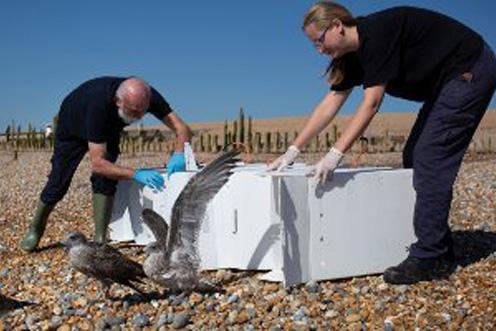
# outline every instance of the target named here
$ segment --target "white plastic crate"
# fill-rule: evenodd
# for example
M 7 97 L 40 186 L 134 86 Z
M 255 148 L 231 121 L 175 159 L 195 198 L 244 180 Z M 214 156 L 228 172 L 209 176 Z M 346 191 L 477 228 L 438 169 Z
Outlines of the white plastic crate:
M 332 180 L 321 186 L 305 175 L 308 168 L 300 164 L 280 174 L 266 173 L 262 164 L 256 164 L 237 168 L 235 173 L 217 195 L 209 206 L 200 235 L 200 253 L 203 269 L 231 268 L 272 271 L 263 278 L 274 281 L 282 281 L 286 285 L 315 280 L 340 278 L 381 272 L 389 266 L 399 263 L 407 254 L 405 249 L 414 239 L 412 221 L 415 196 L 412 186 L 412 171 L 405 169 L 371 168 L 337 169 Z M 172 206 L 179 193 L 194 172 L 175 173 L 168 182 L 164 191 L 156 193 L 133 182 L 125 181 L 119 183 L 110 227 L 112 240 L 134 240 L 138 243 L 145 244 L 153 240 L 152 234 L 142 222 L 140 216 L 143 207 L 152 208 L 168 221 Z

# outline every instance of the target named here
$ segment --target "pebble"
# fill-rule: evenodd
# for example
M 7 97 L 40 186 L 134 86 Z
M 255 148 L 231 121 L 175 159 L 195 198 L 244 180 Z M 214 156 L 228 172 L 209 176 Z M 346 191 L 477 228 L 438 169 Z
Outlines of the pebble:
M 376 288 L 380 291 L 384 291 L 388 289 L 389 287 L 390 286 L 386 283 L 382 283 Z
M 292 318 L 295 321 L 302 321 L 306 316 L 306 315 L 303 308 L 299 308 L 293 315 Z
M 156 328 L 157 326 L 158 328 L 164 325 L 165 324 L 170 323 L 170 320 L 167 314 L 161 314 L 156 324 Z
M 335 310 L 330 310 L 326 312 L 324 316 L 327 319 L 332 319 L 339 316 L 341 314 Z
M 189 300 L 190 305 L 194 306 L 202 302 L 203 300 L 204 299 L 202 294 L 194 292 L 190 297 Z
M 67 324 L 64 324 L 60 326 L 57 330 L 58 331 L 71 331 L 71 326 Z
M 409 289 L 409 285 L 397 285 L 399 286 L 395 286 L 394 288 L 397 293 L 399 293 L 403 294 Z
M 387 319 L 384 322 L 384 331 L 394 331 L 394 324 L 391 320 Z
M 228 303 L 234 303 L 239 301 L 239 296 L 237 294 L 234 294 L 230 295 L 228 299 Z
M 26 316 L 25 320 L 25 324 L 29 327 L 33 325 L 37 322 L 39 321 L 39 320 L 38 316 L 29 314 L 29 315 Z
M 9 273 L 9 269 L 5 267 L 0 271 L 0 277 L 7 277 L 8 273 Z
M 317 282 L 313 281 L 310 281 L 306 283 L 305 286 L 307 289 L 309 293 L 316 293 L 320 292 L 321 288 L 319 284 Z
M 335 292 L 339 294 L 339 295 L 343 297 L 347 297 L 348 296 L 348 292 L 344 289 L 340 287 L 336 287 Z
M 44 273 L 48 271 L 49 270 L 49 266 L 47 264 L 43 264 L 39 266 L 37 271 L 40 273 Z
M 160 305 L 158 301 L 157 300 L 152 300 L 150 303 L 156 310 Z
M 108 326 L 105 322 L 104 320 L 97 320 L 97 322 L 95 324 L 95 329 L 98 331 L 104 331 Z
M 461 317 L 464 317 L 468 315 L 468 310 L 464 308 L 461 308 L 457 310 L 457 314 Z
M 442 313 L 440 314 L 446 322 L 451 322 L 452 320 L 452 316 L 450 314 L 446 313 Z
M 118 316 L 114 317 L 105 317 L 105 319 L 104 320 L 106 325 L 111 326 L 124 324 L 126 322 L 126 318 L 121 316 Z
M 75 315 L 80 316 L 82 317 L 87 316 L 88 313 L 86 309 L 76 309 L 75 314 Z
M 57 329 L 63 322 L 63 321 L 62 317 L 58 316 L 52 316 L 51 321 L 50 319 L 50 324 L 51 328 Z
M 182 313 L 175 314 L 172 324 L 173 324 L 173 327 L 177 329 L 185 327 L 190 321 L 190 317 L 191 317 L 189 312 L 180 312 Z
M 360 321 L 361 317 L 359 314 L 353 314 L 346 316 L 346 318 L 345 319 L 347 323 L 353 323 L 359 321 Z
M 129 309 L 130 305 L 129 300 L 128 302 L 127 300 L 123 302 L 123 309 L 125 310 Z
M 59 306 L 55 306 L 52 311 L 53 313 L 54 314 L 58 316 L 60 316 L 62 313 L 62 308 Z
M 186 299 L 182 296 L 174 296 L 171 301 L 171 305 L 176 306 L 182 305 L 185 301 Z
M 245 309 L 247 310 L 246 311 L 249 316 L 250 319 L 252 319 L 256 317 L 257 316 L 257 312 L 255 308 L 249 307 Z
M 139 313 L 133 316 L 133 325 L 139 327 L 144 327 L 149 325 L 150 323 L 149 317 L 143 314 Z

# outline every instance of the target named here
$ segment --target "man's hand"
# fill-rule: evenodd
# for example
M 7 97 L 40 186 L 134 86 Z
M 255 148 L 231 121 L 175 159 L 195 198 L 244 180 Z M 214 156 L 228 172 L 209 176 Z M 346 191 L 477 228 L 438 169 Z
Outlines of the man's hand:
M 326 182 L 327 178 L 332 178 L 334 171 L 337 167 L 342 159 L 344 154 L 340 151 L 333 147 L 313 168 L 310 172 L 311 174 L 314 173 L 314 179 L 319 181 L 322 184 Z
M 170 177 L 173 173 L 178 172 L 184 171 L 186 170 L 186 166 L 185 157 L 183 152 L 174 152 L 172 156 L 169 159 L 167 165 L 167 171 L 169 179 Z
M 164 187 L 164 180 L 163 178 L 158 171 L 149 169 L 139 169 L 134 172 L 132 179 L 136 181 L 149 187 L 152 189 L 157 190 L 162 190 Z
M 277 171 L 281 171 L 289 165 L 294 162 L 294 161 L 300 153 L 300 151 L 296 146 L 292 145 L 291 145 L 285 153 L 276 159 L 276 160 L 269 164 L 268 169 L 269 171 L 277 169 Z

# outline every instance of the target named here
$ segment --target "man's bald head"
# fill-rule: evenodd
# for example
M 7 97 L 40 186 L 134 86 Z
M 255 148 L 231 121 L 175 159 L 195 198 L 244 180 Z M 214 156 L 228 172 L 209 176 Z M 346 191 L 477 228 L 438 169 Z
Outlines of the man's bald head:
M 144 116 L 145 113 L 149 106 L 151 97 L 151 88 L 143 79 L 137 78 L 130 78 L 123 81 L 119 86 L 116 92 L 116 105 L 123 110 L 126 115 L 132 118 L 139 119 Z

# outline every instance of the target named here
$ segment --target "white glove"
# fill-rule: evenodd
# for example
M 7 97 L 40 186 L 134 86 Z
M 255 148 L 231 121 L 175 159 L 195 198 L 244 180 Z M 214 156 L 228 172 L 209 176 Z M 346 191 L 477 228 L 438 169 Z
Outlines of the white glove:
M 318 180 L 322 184 L 326 182 L 327 178 L 332 178 L 333 172 L 338 166 L 344 155 L 341 151 L 333 147 L 312 169 L 309 173 L 314 173 L 314 180 Z
M 297 157 L 300 153 L 300 151 L 296 146 L 292 145 L 291 145 L 285 153 L 276 159 L 276 160 L 269 164 L 268 169 L 269 171 L 277 169 L 277 171 L 281 171 L 282 170 L 292 163 Z

